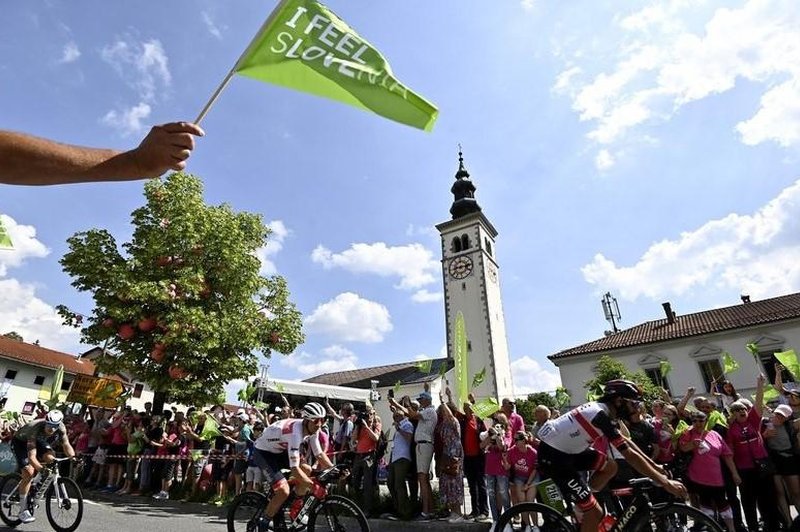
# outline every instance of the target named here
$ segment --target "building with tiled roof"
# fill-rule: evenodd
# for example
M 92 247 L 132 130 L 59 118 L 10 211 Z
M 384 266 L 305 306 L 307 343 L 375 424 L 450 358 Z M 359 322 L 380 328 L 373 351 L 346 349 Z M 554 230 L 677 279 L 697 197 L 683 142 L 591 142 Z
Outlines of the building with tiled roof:
M 677 396 L 682 395 L 688 386 L 693 386 L 701 393 L 707 392 L 713 379 L 721 377 L 730 380 L 739 391 L 754 388 L 756 371 L 762 371 L 772 381 L 775 375 L 773 354 L 790 349 L 800 350 L 800 292 L 758 301 L 754 301 L 743 295 L 741 304 L 682 315 L 673 309 L 669 303 L 664 304 L 664 317 L 637 325 L 586 343 L 560 351 L 547 357 L 559 368 L 562 382 L 576 402 L 586 395 L 585 383 L 593 377 L 596 363 L 601 356 L 608 355 L 624 364 L 633 371 L 644 370 L 655 383 L 661 383 Z M 722 355 L 727 351 L 739 364 L 741 369 L 723 376 Z M 659 369 L 662 361 L 668 361 L 673 369 L 663 378 Z M 757 359 L 744 347 L 748 344 L 756 344 L 759 350 Z M 784 380 L 791 380 L 792 376 L 784 372 Z

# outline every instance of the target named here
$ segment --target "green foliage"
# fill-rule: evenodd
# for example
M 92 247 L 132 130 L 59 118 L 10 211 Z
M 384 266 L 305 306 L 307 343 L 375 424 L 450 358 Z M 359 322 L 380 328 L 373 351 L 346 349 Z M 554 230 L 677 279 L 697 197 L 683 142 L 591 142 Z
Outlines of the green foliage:
M 632 381 L 639 385 L 642 389 L 646 400 L 651 401 L 662 397 L 661 391 L 641 369 L 635 372 L 630 371 L 624 364 L 614 359 L 607 355 L 603 355 L 598 362 L 595 377 L 586 382 L 585 387 L 591 392 L 598 393 L 607 382 L 614 379 L 627 379 Z
M 23 337 L 18 333 L 15 331 L 11 331 L 9 332 L 2 335 L 2 336 L 9 339 L 19 341 L 24 341 Z
M 552 394 L 545 392 L 538 392 L 527 395 L 529 396 L 525 399 L 516 399 L 516 412 L 525 419 L 526 424 L 531 424 L 535 422 L 534 412 L 536 407 L 541 404 L 551 408 L 557 408 L 559 407 L 554 396 Z
M 266 244 L 269 231 L 257 214 L 233 212 L 229 205 L 209 206 L 203 202 L 201 180 L 179 171 L 162 180 L 150 180 L 145 186 L 146 204 L 132 213 L 133 237 L 120 246 L 106 229 L 93 229 L 75 234 L 68 239 L 69 251 L 60 261 L 76 289 L 92 293 L 95 305 L 91 316 L 81 316 L 60 305 L 58 309 L 66 323 L 80 328 L 83 343 L 106 346 L 113 355 L 98 358 L 99 369 L 105 373 L 128 372 L 147 382 L 154 390 L 167 393 L 172 400 L 188 404 L 209 404 L 217 400 L 227 382 L 257 373 L 258 350 L 268 356 L 274 351 L 290 354 L 303 340 L 300 313 L 290 301 L 285 280 L 278 276 L 266 278 L 259 275 L 260 263 L 255 252 Z

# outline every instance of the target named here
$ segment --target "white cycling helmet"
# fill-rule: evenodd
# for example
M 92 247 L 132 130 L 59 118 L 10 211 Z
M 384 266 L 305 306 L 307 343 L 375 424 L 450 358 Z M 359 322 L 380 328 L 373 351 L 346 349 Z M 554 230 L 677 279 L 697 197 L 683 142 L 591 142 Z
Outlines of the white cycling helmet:
M 64 417 L 63 413 L 59 410 L 53 410 L 48 412 L 45 418 L 46 425 L 58 427 L 63 421 Z
M 324 407 L 318 403 L 314 402 L 310 402 L 305 405 L 302 410 L 302 418 L 312 420 L 319 419 L 323 419 L 327 417 L 326 411 Z

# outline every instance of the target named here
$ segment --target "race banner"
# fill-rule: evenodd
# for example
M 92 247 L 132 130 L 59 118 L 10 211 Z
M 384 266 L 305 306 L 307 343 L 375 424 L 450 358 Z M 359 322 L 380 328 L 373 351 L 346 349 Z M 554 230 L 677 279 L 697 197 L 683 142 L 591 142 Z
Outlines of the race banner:
M 471 381 L 469 378 L 467 339 L 464 317 L 460 311 L 456 315 L 454 337 L 454 351 L 455 373 L 456 390 L 460 404 L 465 403 L 468 399 Z
M 118 405 L 117 399 L 125 392 L 122 382 L 115 380 L 85 375 L 77 375 L 73 382 L 69 393 L 67 397 L 67 402 L 78 402 L 87 405 L 108 408 L 116 408 Z

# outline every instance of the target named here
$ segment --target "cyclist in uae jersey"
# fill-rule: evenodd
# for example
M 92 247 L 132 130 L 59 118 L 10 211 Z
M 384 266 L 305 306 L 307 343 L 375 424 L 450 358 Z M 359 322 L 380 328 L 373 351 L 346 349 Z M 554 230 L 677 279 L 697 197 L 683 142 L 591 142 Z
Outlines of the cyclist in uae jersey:
M 331 468 L 332 464 L 319 443 L 318 433 L 326 418 L 326 409 L 317 403 L 312 402 L 305 405 L 302 410 L 302 418 L 281 420 L 266 427 L 261 436 L 254 442 L 255 462 L 261 469 L 264 481 L 271 484 L 273 494 L 266 507 L 265 514 L 268 520 L 274 520 L 274 531 L 285 530 L 285 525 L 280 517 L 279 510 L 290 494 L 290 487 L 280 469 L 291 468 L 291 476 L 296 480 L 295 491 L 299 497 L 305 495 L 313 484 L 309 476 L 311 469 L 308 465 L 300 463 L 300 445 L 307 440 L 312 453 L 323 468 Z
M 538 451 L 539 466 L 543 476 L 552 478 L 566 496 L 572 498 L 583 513 L 581 532 L 595 532 L 603 516 L 603 511 L 593 495 L 593 491 L 600 491 L 617 472 L 615 460 L 607 460 L 607 455 L 595 449 L 594 444 L 605 437 L 616 448 L 635 470 L 659 483 L 669 492 L 676 496 L 686 498 L 687 494 L 685 486 L 679 482 L 668 479 L 660 469 L 631 442 L 621 435 L 613 421 L 620 418 L 627 419 L 634 412 L 642 398 L 641 390 L 635 383 L 625 380 L 613 380 L 606 383 L 603 396 L 596 402 L 589 402 L 555 419 L 546 422 L 539 432 L 540 445 Z M 594 471 L 588 486 L 583 477 L 583 471 Z

